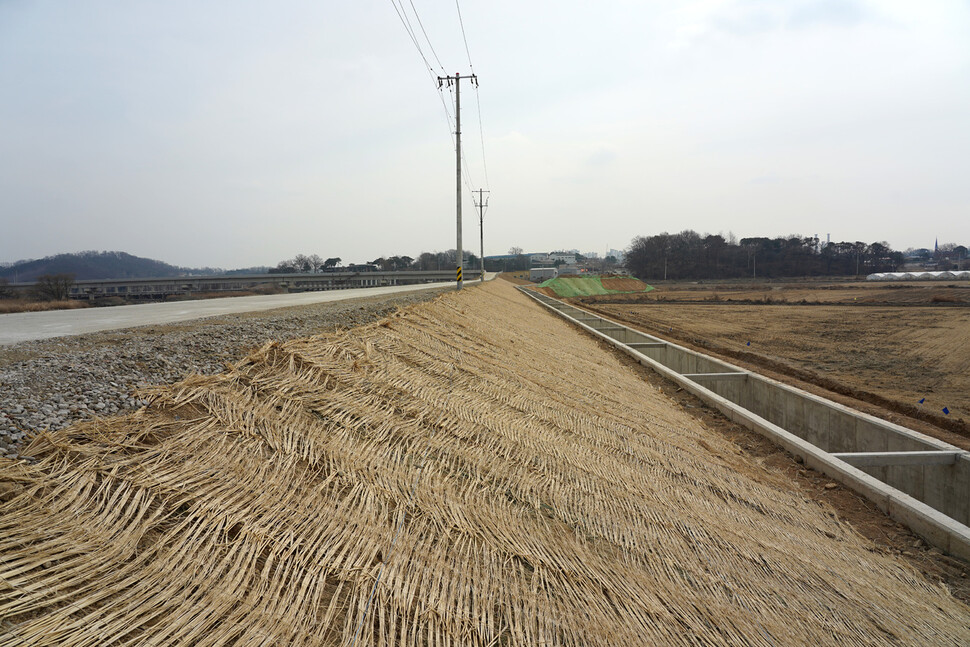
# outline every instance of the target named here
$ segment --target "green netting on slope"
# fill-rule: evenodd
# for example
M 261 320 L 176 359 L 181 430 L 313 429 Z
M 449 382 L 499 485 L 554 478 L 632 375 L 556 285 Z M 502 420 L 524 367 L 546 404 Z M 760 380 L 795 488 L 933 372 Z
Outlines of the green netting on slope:
M 541 283 L 539 287 L 549 287 L 559 296 L 565 298 L 571 297 L 628 293 L 633 291 L 612 290 L 605 288 L 600 276 L 560 276 Z M 653 290 L 652 286 L 644 284 L 645 289 L 634 292 Z

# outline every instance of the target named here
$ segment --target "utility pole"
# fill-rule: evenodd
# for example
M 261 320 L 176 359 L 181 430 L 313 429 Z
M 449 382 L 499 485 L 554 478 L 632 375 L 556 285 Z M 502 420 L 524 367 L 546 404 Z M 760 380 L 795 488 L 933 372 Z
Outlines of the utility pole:
M 462 273 L 463 260 L 462 239 L 462 203 L 461 186 L 462 182 L 461 171 L 461 140 L 460 117 L 460 74 L 456 72 L 455 76 L 438 77 L 439 90 L 445 82 L 450 87 L 455 86 L 456 144 L 456 155 L 457 179 L 456 183 L 457 211 L 456 276 L 457 290 L 461 290 L 463 282 Z M 471 81 L 477 86 L 477 76 L 473 74 L 464 78 Z
M 480 279 L 483 284 L 485 279 L 484 260 L 483 235 L 483 219 L 484 209 L 487 208 L 487 198 L 483 203 L 483 193 L 489 193 L 491 192 L 480 189 L 478 191 L 478 199 L 476 205 L 479 209 L 480 223 L 480 264 L 481 274 Z

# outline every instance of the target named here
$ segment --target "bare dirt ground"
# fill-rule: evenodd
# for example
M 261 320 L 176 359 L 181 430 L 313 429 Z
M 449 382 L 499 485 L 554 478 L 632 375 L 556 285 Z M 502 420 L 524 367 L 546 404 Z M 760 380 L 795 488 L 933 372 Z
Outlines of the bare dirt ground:
M 602 277 L 601 281 L 604 287 L 609 290 L 628 291 L 632 292 L 637 291 L 642 291 L 647 288 L 644 283 L 637 279 L 626 277 Z
M 970 304 L 970 286 L 856 284 L 831 286 L 798 284 L 764 289 L 741 286 L 728 290 L 718 286 L 668 286 L 645 295 L 582 298 L 579 304 L 637 328 L 682 343 L 898 423 L 970 450 Z
M 862 282 L 806 280 L 795 282 L 761 282 L 748 280 L 729 283 L 692 283 L 676 282 L 653 284 L 656 289 L 648 294 L 633 297 L 642 301 L 690 302 L 714 302 L 809 305 L 826 304 L 867 305 L 879 304 L 884 305 L 970 305 L 970 282 L 931 282 L 923 281 L 901 282 Z
M 529 279 L 529 271 L 517 271 L 515 272 L 504 272 L 499 275 L 500 278 L 515 285 L 529 285 L 533 283 Z

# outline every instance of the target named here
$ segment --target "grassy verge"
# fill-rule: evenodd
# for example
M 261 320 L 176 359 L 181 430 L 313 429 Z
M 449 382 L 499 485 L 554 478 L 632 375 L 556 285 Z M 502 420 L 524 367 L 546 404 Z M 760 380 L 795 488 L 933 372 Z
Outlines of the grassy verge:
M 67 300 L 49 301 L 33 301 L 25 299 L 12 299 L 0 301 L 0 314 L 18 313 L 25 312 L 35 312 L 52 310 L 73 309 L 84 308 L 89 307 L 87 303 L 78 301 Z

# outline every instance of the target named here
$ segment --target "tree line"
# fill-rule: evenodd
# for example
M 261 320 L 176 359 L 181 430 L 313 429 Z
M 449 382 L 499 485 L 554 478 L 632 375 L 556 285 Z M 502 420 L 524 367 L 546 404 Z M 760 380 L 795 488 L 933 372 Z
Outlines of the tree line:
M 453 249 L 442 252 L 423 252 L 416 258 L 404 255 L 397 255 L 388 257 L 382 256 L 363 264 L 375 267 L 383 271 L 423 270 L 452 270 L 456 265 L 457 251 Z M 323 259 L 317 254 L 308 255 L 298 254 L 293 258 L 282 261 L 268 271 L 272 273 L 310 273 L 353 270 L 358 265 L 341 266 L 342 259 L 338 257 Z M 475 254 L 465 251 L 463 265 L 466 269 L 479 267 L 479 259 Z
M 723 278 L 864 275 L 871 273 L 895 271 L 904 264 L 904 254 L 894 250 L 885 242 L 840 242 L 824 244 L 816 237 L 791 236 L 774 238 L 761 237 L 726 239 L 720 235 L 701 235 L 691 229 L 674 234 L 665 232 L 657 235 L 636 237 L 626 251 L 625 264 L 628 270 L 640 279 L 719 279 Z
M 61 273 L 57 274 L 47 274 L 39 276 L 29 292 L 19 292 L 13 289 L 6 278 L 0 278 L 0 300 L 29 297 L 43 301 L 60 301 L 68 299 L 71 289 L 75 283 L 75 276 L 70 273 Z

